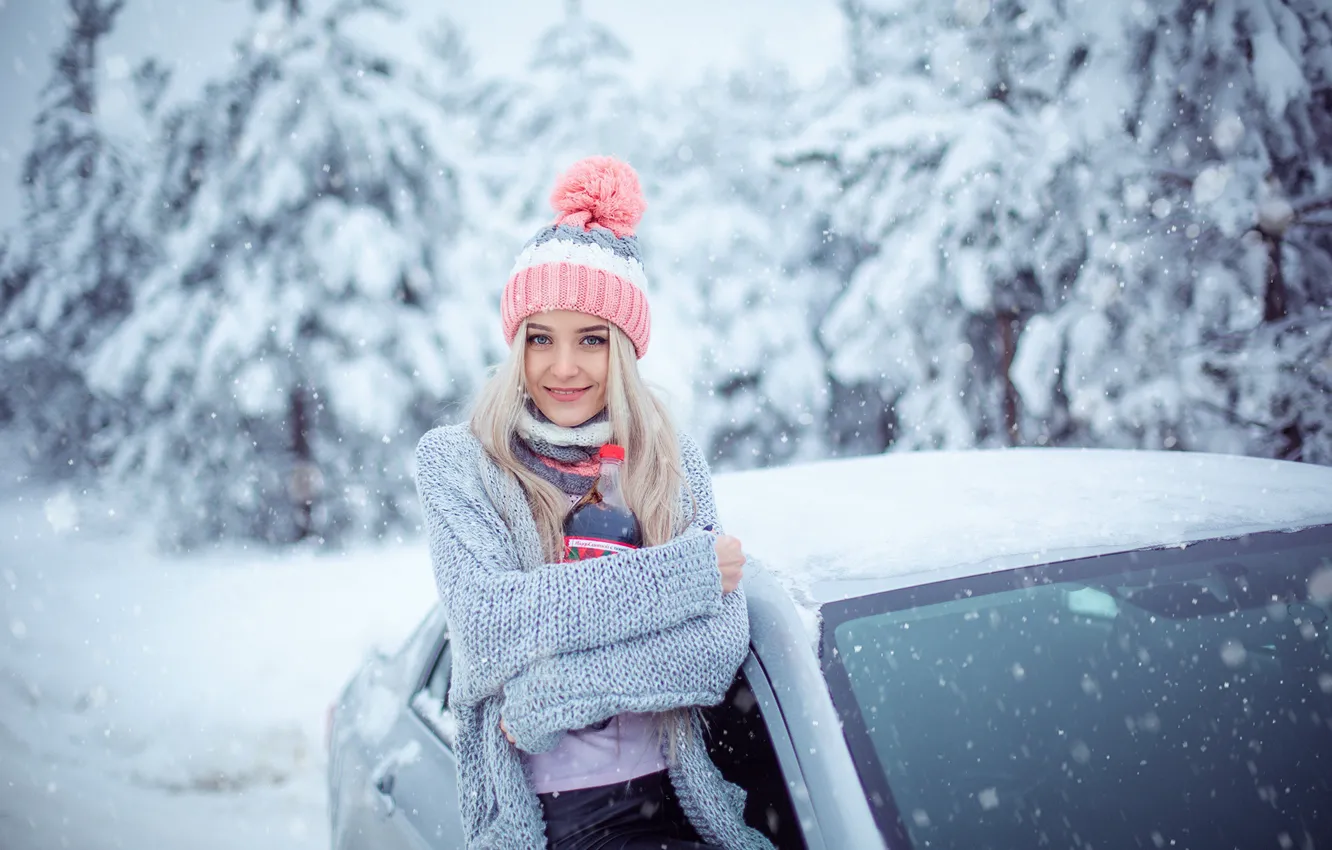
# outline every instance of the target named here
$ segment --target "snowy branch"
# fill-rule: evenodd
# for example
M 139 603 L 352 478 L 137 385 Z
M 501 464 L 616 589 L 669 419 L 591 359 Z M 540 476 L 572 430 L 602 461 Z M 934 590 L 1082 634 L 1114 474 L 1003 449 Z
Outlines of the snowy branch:
M 1313 212 L 1325 210 L 1332 210 L 1332 195 L 1326 197 L 1303 202 L 1296 206 L 1296 213 L 1301 217 Z

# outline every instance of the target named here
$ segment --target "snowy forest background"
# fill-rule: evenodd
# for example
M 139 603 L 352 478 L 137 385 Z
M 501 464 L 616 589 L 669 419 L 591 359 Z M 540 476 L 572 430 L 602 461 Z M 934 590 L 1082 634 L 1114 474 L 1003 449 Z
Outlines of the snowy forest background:
M 511 76 L 479 74 L 460 26 L 399 11 L 391 0 L 252 0 L 253 22 L 230 67 L 192 100 L 163 108 L 172 68 L 156 59 L 131 68 L 144 132 L 111 132 L 99 117 L 98 50 L 127 0 L 68 0 L 68 35 L 51 68 L 22 174 L 22 222 L 0 236 L 0 438 L 34 475 L 141 494 L 166 544 L 190 547 L 224 539 L 281 543 L 381 538 L 417 524 L 410 450 L 431 425 L 457 419 L 501 351 L 497 299 L 516 250 L 551 215 L 545 200 L 555 174 L 580 156 L 612 152 L 638 168 L 650 205 L 641 230 L 656 328 L 645 368 L 721 470 L 886 451 L 1005 446 L 1099 446 L 1224 451 L 1332 464 L 1332 11 L 1323 0 L 835 0 L 846 24 L 842 68 L 819 86 L 800 85 L 775 63 L 686 84 L 630 82 L 622 41 L 571 1 Z

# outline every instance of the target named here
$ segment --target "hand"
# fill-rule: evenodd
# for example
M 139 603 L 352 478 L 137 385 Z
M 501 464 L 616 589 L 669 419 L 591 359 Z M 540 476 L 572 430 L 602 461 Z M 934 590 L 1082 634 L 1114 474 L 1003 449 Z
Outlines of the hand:
M 723 595 L 729 593 L 736 589 L 743 575 L 743 566 L 747 560 L 742 550 L 740 541 L 735 537 L 723 534 L 718 536 L 714 546 L 718 559 L 718 568 L 721 575 Z
M 500 727 L 510 744 L 516 743 L 514 738 L 510 732 L 507 729 L 502 718 L 501 717 L 500 723 Z

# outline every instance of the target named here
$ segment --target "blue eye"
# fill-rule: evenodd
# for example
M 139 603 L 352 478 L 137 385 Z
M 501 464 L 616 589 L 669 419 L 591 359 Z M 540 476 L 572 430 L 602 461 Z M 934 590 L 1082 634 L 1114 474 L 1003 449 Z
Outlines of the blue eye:
M 545 345 L 550 344 L 550 337 L 544 334 L 530 334 L 527 341 L 529 345 Z
M 582 342 L 586 345 L 595 346 L 603 345 L 607 343 L 607 339 L 600 336 L 590 335 L 583 338 Z

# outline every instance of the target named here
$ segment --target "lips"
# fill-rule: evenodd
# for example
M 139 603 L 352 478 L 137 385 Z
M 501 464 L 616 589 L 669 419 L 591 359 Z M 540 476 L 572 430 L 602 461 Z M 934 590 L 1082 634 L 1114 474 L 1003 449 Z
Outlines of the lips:
M 578 389 L 555 388 L 545 387 L 547 394 L 556 401 L 567 403 L 576 401 L 582 398 L 588 391 L 591 387 L 586 387 Z

